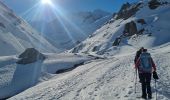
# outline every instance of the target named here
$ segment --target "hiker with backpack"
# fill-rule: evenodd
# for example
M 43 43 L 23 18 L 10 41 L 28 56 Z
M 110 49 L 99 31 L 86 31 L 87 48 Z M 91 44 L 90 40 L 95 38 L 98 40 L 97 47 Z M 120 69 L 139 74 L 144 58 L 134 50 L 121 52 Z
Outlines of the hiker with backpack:
M 156 70 L 156 67 L 152 58 L 150 54 L 150 53 L 147 52 L 147 49 L 142 49 L 142 52 L 138 58 L 135 63 L 135 68 L 138 69 L 139 77 L 142 87 L 142 98 L 146 99 L 148 96 L 148 99 L 151 99 L 152 97 L 151 84 L 150 86 L 152 73 L 153 71 L 155 74 Z
M 136 53 L 134 61 L 134 63 L 135 65 L 137 61 L 140 56 L 140 55 L 142 52 L 144 48 L 145 47 L 141 47 Z M 136 75 L 137 73 L 137 68 L 136 70 Z M 138 75 L 139 77 L 139 72 Z M 137 74 L 136 77 L 137 79 Z M 136 93 L 136 88 L 135 91 Z M 136 83 L 135 84 L 136 86 Z
M 144 48 L 145 47 L 141 47 L 136 53 L 135 60 L 134 58 L 134 63 L 136 63 L 138 59 L 140 56 L 140 55 L 142 52 Z

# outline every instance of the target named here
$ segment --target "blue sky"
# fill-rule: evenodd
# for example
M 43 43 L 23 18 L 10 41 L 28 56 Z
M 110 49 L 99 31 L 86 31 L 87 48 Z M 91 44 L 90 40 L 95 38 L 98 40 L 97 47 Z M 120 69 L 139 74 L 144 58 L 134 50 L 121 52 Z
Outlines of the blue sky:
M 100 9 L 110 12 L 115 12 L 120 8 L 123 3 L 128 2 L 133 2 L 138 0 L 53 0 L 53 2 L 55 2 L 63 8 L 61 9 L 63 9 L 70 12 L 85 11 L 91 11 L 95 9 Z M 23 13 L 29 9 L 34 5 L 37 4 L 35 3 L 41 0 L 1 0 L 13 10 L 19 15 Z

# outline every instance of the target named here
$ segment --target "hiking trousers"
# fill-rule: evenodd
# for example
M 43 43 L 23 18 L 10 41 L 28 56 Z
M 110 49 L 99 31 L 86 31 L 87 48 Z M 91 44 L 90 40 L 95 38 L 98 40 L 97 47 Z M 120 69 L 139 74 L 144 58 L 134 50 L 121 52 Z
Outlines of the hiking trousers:
M 148 96 L 152 97 L 150 96 L 152 96 L 151 85 L 150 86 L 151 78 L 151 73 L 139 73 L 139 77 L 142 87 L 142 96 L 147 96 L 148 93 Z

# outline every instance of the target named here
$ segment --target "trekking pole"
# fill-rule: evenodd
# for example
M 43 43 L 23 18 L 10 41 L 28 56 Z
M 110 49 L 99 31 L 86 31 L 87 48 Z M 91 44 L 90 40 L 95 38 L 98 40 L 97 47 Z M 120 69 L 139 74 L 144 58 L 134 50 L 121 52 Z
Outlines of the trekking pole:
M 137 79 L 137 68 L 135 71 L 135 93 L 136 95 L 136 91 Z
M 158 75 L 157 74 L 155 70 L 153 73 L 153 77 L 155 80 L 155 88 L 156 96 L 156 100 L 157 100 L 157 89 L 156 85 L 157 79 L 159 79 Z
M 157 91 L 156 82 L 157 82 L 155 78 L 155 88 L 156 96 L 156 100 L 157 100 Z

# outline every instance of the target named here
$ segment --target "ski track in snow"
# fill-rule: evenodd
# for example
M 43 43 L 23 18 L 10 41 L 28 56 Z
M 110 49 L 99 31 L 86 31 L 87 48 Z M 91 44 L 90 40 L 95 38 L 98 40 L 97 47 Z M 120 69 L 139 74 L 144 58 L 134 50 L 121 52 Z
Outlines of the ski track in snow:
M 127 56 L 123 56 L 115 58 L 116 57 L 103 60 L 97 60 L 92 62 L 85 65 L 80 66 L 72 71 L 66 73 L 60 74 L 48 81 L 42 83 L 36 86 L 29 89 L 24 92 L 9 99 L 10 100 L 16 99 L 17 100 L 27 99 L 28 100 L 119 100 L 136 100 L 141 94 L 141 88 L 140 83 L 137 83 L 137 94 L 134 93 L 135 79 L 135 72 L 133 62 L 134 55 L 129 55 Z M 158 100 L 169 100 L 170 98 L 170 81 L 169 83 L 170 75 L 168 71 L 169 69 L 169 64 L 168 59 L 170 59 L 170 56 L 163 53 L 161 54 L 156 54 L 153 56 L 156 64 L 158 67 L 158 73 L 161 79 L 157 82 Z M 155 98 L 155 94 L 154 81 L 153 79 L 151 83 L 153 94 L 153 98 Z M 161 63 L 164 62 L 166 63 Z

